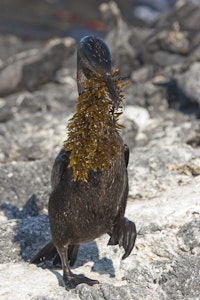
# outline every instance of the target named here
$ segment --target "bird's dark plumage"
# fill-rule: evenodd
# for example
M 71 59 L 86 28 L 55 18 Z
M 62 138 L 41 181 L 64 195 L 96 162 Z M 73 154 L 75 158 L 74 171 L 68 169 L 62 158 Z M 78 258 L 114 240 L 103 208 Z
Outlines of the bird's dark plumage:
M 129 155 L 128 145 L 124 145 L 119 133 L 116 130 L 114 135 L 111 139 L 115 140 L 118 146 L 117 154 L 112 157 L 109 167 L 95 170 L 88 169 L 87 180 L 74 180 L 73 173 L 73 168 L 69 166 L 72 152 L 63 148 L 58 155 L 53 165 L 51 181 L 52 181 L 52 191 L 49 200 L 49 216 L 52 239 L 30 262 L 37 263 L 43 260 L 53 258 L 56 263 L 61 258 L 63 273 L 63 280 L 66 288 L 70 289 L 81 283 L 85 283 L 92 285 L 99 282 L 83 276 L 76 275 L 71 272 L 69 265 L 73 265 L 76 259 L 79 245 L 91 241 L 105 233 L 109 234 L 110 237 L 108 245 L 114 245 L 118 244 L 124 248 L 125 252 L 122 259 L 125 259 L 130 253 L 134 245 L 136 237 L 136 231 L 135 224 L 124 217 L 126 207 L 128 192 L 128 179 L 127 170 Z M 78 51 L 77 68 L 77 79 L 79 95 L 85 92 L 86 85 L 86 81 L 96 73 L 101 75 L 105 81 L 108 91 L 113 102 L 113 107 L 117 107 L 119 103 L 119 96 L 116 91 L 112 78 L 111 71 L 111 58 L 109 49 L 103 41 L 94 37 L 89 36 L 82 39 L 79 45 Z M 109 144 L 105 146 L 109 152 Z M 81 142 L 78 148 L 82 147 Z

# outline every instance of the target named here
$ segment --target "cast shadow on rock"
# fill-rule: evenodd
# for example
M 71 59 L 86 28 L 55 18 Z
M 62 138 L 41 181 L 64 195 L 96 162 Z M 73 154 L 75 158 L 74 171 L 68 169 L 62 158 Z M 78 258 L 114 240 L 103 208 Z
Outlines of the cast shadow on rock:
M 21 258 L 25 261 L 29 261 L 41 248 L 51 240 L 51 236 L 50 232 L 48 216 L 46 215 L 40 215 L 41 210 L 39 206 L 39 200 L 37 195 L 32 194 L 25 204 L 21 210 L 16 206 L 11 204 L 3 203 L 0 208 L 3 210 L 5 215 L 9 220 L 14 219 L 16 220 L 16 224 L 14 228 L 14 233 L 13 244 L 18 245 L 19 249 L 19 254 Z M 109 274 L 110 277 L 115 277 L 115 271 L 113 265 L 112 260 L 105 257 L 100 259 L 99 256 L 99 250 L 96 241 L 91 242 L 86 244 L 80 245 L 77 260 L 75 264 L 71 269 L 75 269 L 88 263 L 89 262 L 93 262 L 92 271 L 101 274 Z M 47 263 L 44 262 L 39 265 L 44 268 L 49 268 L 57 277 L 60 283 L 60 279 L 59 272 L 57 275 L 55 268 L 52 261 L 48 261 Z M 59 269 L 61 266 L 59 263 Z
M 32 194 L 27 201 L 21 210 L 16 206 L 11 204 L 6 203 L 2 203 L 0 207 L 0 208 L 4 213 L 4 214 L 9 220 L 14 219 L 22 219 L 24 218 L 38 216 L 39 214 L 39 208 L 37 204 L 38 200 L 39 200 L 36 194 Z
M 12 238 L 13 247 L 21 258 L 26 261 L 31 257 L 36 249 L 37 244 L 42 241 L 40 235 L 42 230 L 45 232 L 49 231 L 47 228 L 49 227 L 48 216 L 43 215 L 43 216 L 39 215 L 38 197 L 34 194 L 32 194 L 23 207 L 20 210 L 17 206 L 7 203 L 2 203 L 0 208 L 4 213 L 8 220 L 14 220 L 14 224 Z M 49 238 L 49 234 L 47 233 L 47 237 Z M 8 233 L 9 236 L 9 230 Z
M 92 271 L 97 273 L 101 275 L 105 274 L 109 274 L 110 278 L 115 277 L 115 271 L 112 260 L 105 257 L 101 258 L 99 256 L 99 250 L 96 242 L 94 241 L 91 242 L 86 244 L 81 245 L 79 250 L 78 259 L 80 258 L 80 261 L 83 263 L 79 265 L 82 265 L 88 262 L 89 261 L 93 261 L 94 263 L 92 267 Z M 88 253 L 87 254 L 87 255 L 84 254 Z M 87 260 L 84 259 L 86 258 Z
M 89 262 L 93 262 L 93 266 L 91 268 L 92 272 L 98 273 L 99 275 L 108 274 L 110 278 L 116 277 L 115 276 L 115 271 L 112 260 L 105 257 L 101 259 L 99 257 L 99 250 L 96 242 L 92 240 L 92 242 L 85 244 L 84 244 L 80 246 L 78 254 L 77 259 L 74 265 L 71 269 L 72 271 L 75 270 L 74 274 L 75 273 L 79 274 L 84 276 L 85 274 L 81 272 L 81 274 L 77 269 L 80 267 L 85 265 Z M 58 269 L 62 269 L 61 267 L 61 263 L 57 263 L 56 266 L 53 266 L 53 263 L 49 264 L 49 262 L 45 263 L 43 263 L 40 265 L 44 268 L 48 268 L 48 270 L 52 272 L 56 277 L 59 285 L 63 287 L 63 283 L 62 276 L 58 270 Z
M 115 275 L 115 271 L 112 260 L 105 257 L 101 259 L 99 257 L 99 250 L 96 241 L 93 241 L 88 243 L 80 245 L 77 257 L 75 264 L 71 267 L 72 270 L 76 270 L 76 269 L 85 265 L 89 262 L 94 264 L 91 266 L 91 270 L 96 273 L 100 275 L 104 274 L 108 274 L 111 278 L 116 276 Z M 59 282 L 60 282 L 60 274 L 55 270 L 58 269 L 62 269 L 61 264 L 59 257 L 55 254 L 55 256 L 51 259 L 47 261 L 44 261 L 39 264 L 40 267 L 49 269 L 51 272 L 55 274 Z

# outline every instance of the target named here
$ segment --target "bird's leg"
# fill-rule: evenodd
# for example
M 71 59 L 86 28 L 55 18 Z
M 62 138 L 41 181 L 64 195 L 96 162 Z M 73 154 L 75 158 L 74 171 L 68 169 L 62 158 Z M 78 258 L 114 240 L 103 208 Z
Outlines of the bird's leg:
M 62 265 L 63 273 L 63 280 L 65 287 L 67 290 L 75 288 L 78 284 L 85 283 L 91 286 L 99 283 L 97 280 L 93 280 L 82 275 L 76 275 L 72 273 L 69 267 L 68 256 L 68 246 L 67 248 L 57 249 L 58 252 L 60 256 Z
M 72 266 L 74 265 L 77 257 L 79 246 L 80 245 L 69 245 L 68 248 L 68 257 L 69 265 Z M 53 261 L 53 265 L 60 264 L 61 262 L 60 256 L 56 250 L 56 255 L 54 255 L 55 257 Z
M 134 246 L 137 234 L 136 229 L 135 223 L 131 221 L 130 222 L 127 218 L 123 218 L 114 226 L 110 239 L 108 243 L 108 245 L 115 245 L 119 244 L 119 246 L 123 246 L 123 247 L 125 251 L 124 256 L 123 254 L 122 259 L 124 259 L 129 256 Z

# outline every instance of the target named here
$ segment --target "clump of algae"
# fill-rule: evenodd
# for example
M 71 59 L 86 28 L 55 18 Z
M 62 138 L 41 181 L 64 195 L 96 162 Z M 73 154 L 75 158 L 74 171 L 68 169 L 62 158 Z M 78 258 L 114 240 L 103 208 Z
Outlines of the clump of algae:
M 68 139 L 64 142 L 63 147 L 66 151 L 71 151 L 70 158 L 70 162 L 68 167 L 73 169 L 73 176 L 72 180 L 75 181 L 79 180 L 88 182 L 88 170 L 98 171 L 96 169 L 102 169 L 107 170 L 111 164 L 113 157 L 119 153 L 119 145 L 116 137 L 117 137 L 118 132 L 122 127 L 122 125 L 118 124 L 118 119 L 122 111 L 122 107 L 124 97 L 122 93 L 123 88 L 127 85 L 127 82 L 123 82 L 119 79 L 118 70 L 113 70 L 112 75 L 113 81 L 117 92 L 119 96 L 119 107 L 115 108 L 104 79 L 102 75 L 95 75 L 87 81 L 85 91 L 79 96 L 75 114 L 70 120 L 67 127 L 68 129 Z

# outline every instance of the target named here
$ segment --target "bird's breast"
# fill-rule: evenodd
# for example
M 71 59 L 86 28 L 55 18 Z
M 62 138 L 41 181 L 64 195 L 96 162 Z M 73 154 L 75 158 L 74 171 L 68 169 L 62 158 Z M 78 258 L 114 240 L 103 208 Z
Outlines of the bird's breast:
M 116 156 L 108 170 L 89 171 L 88 181 L 72 181 L 72 170 L 68 169 L 65 169 L 60 183 L 50 196 L 49 205 L 49 215 L 52 233 L 52 236 L 55 228 L 55 240 L 58 236 L 58 232 L 62 233 L 63 237 L 62 238 L 73 240 L 73 243 L 87 242 L 94 239 L 104 233 L 109 232 L 113 225 L 115 217 L 118 213 L 124 194 L 127 193 L 127 173 L 124 158 L 124 154 L 122 153 Z

